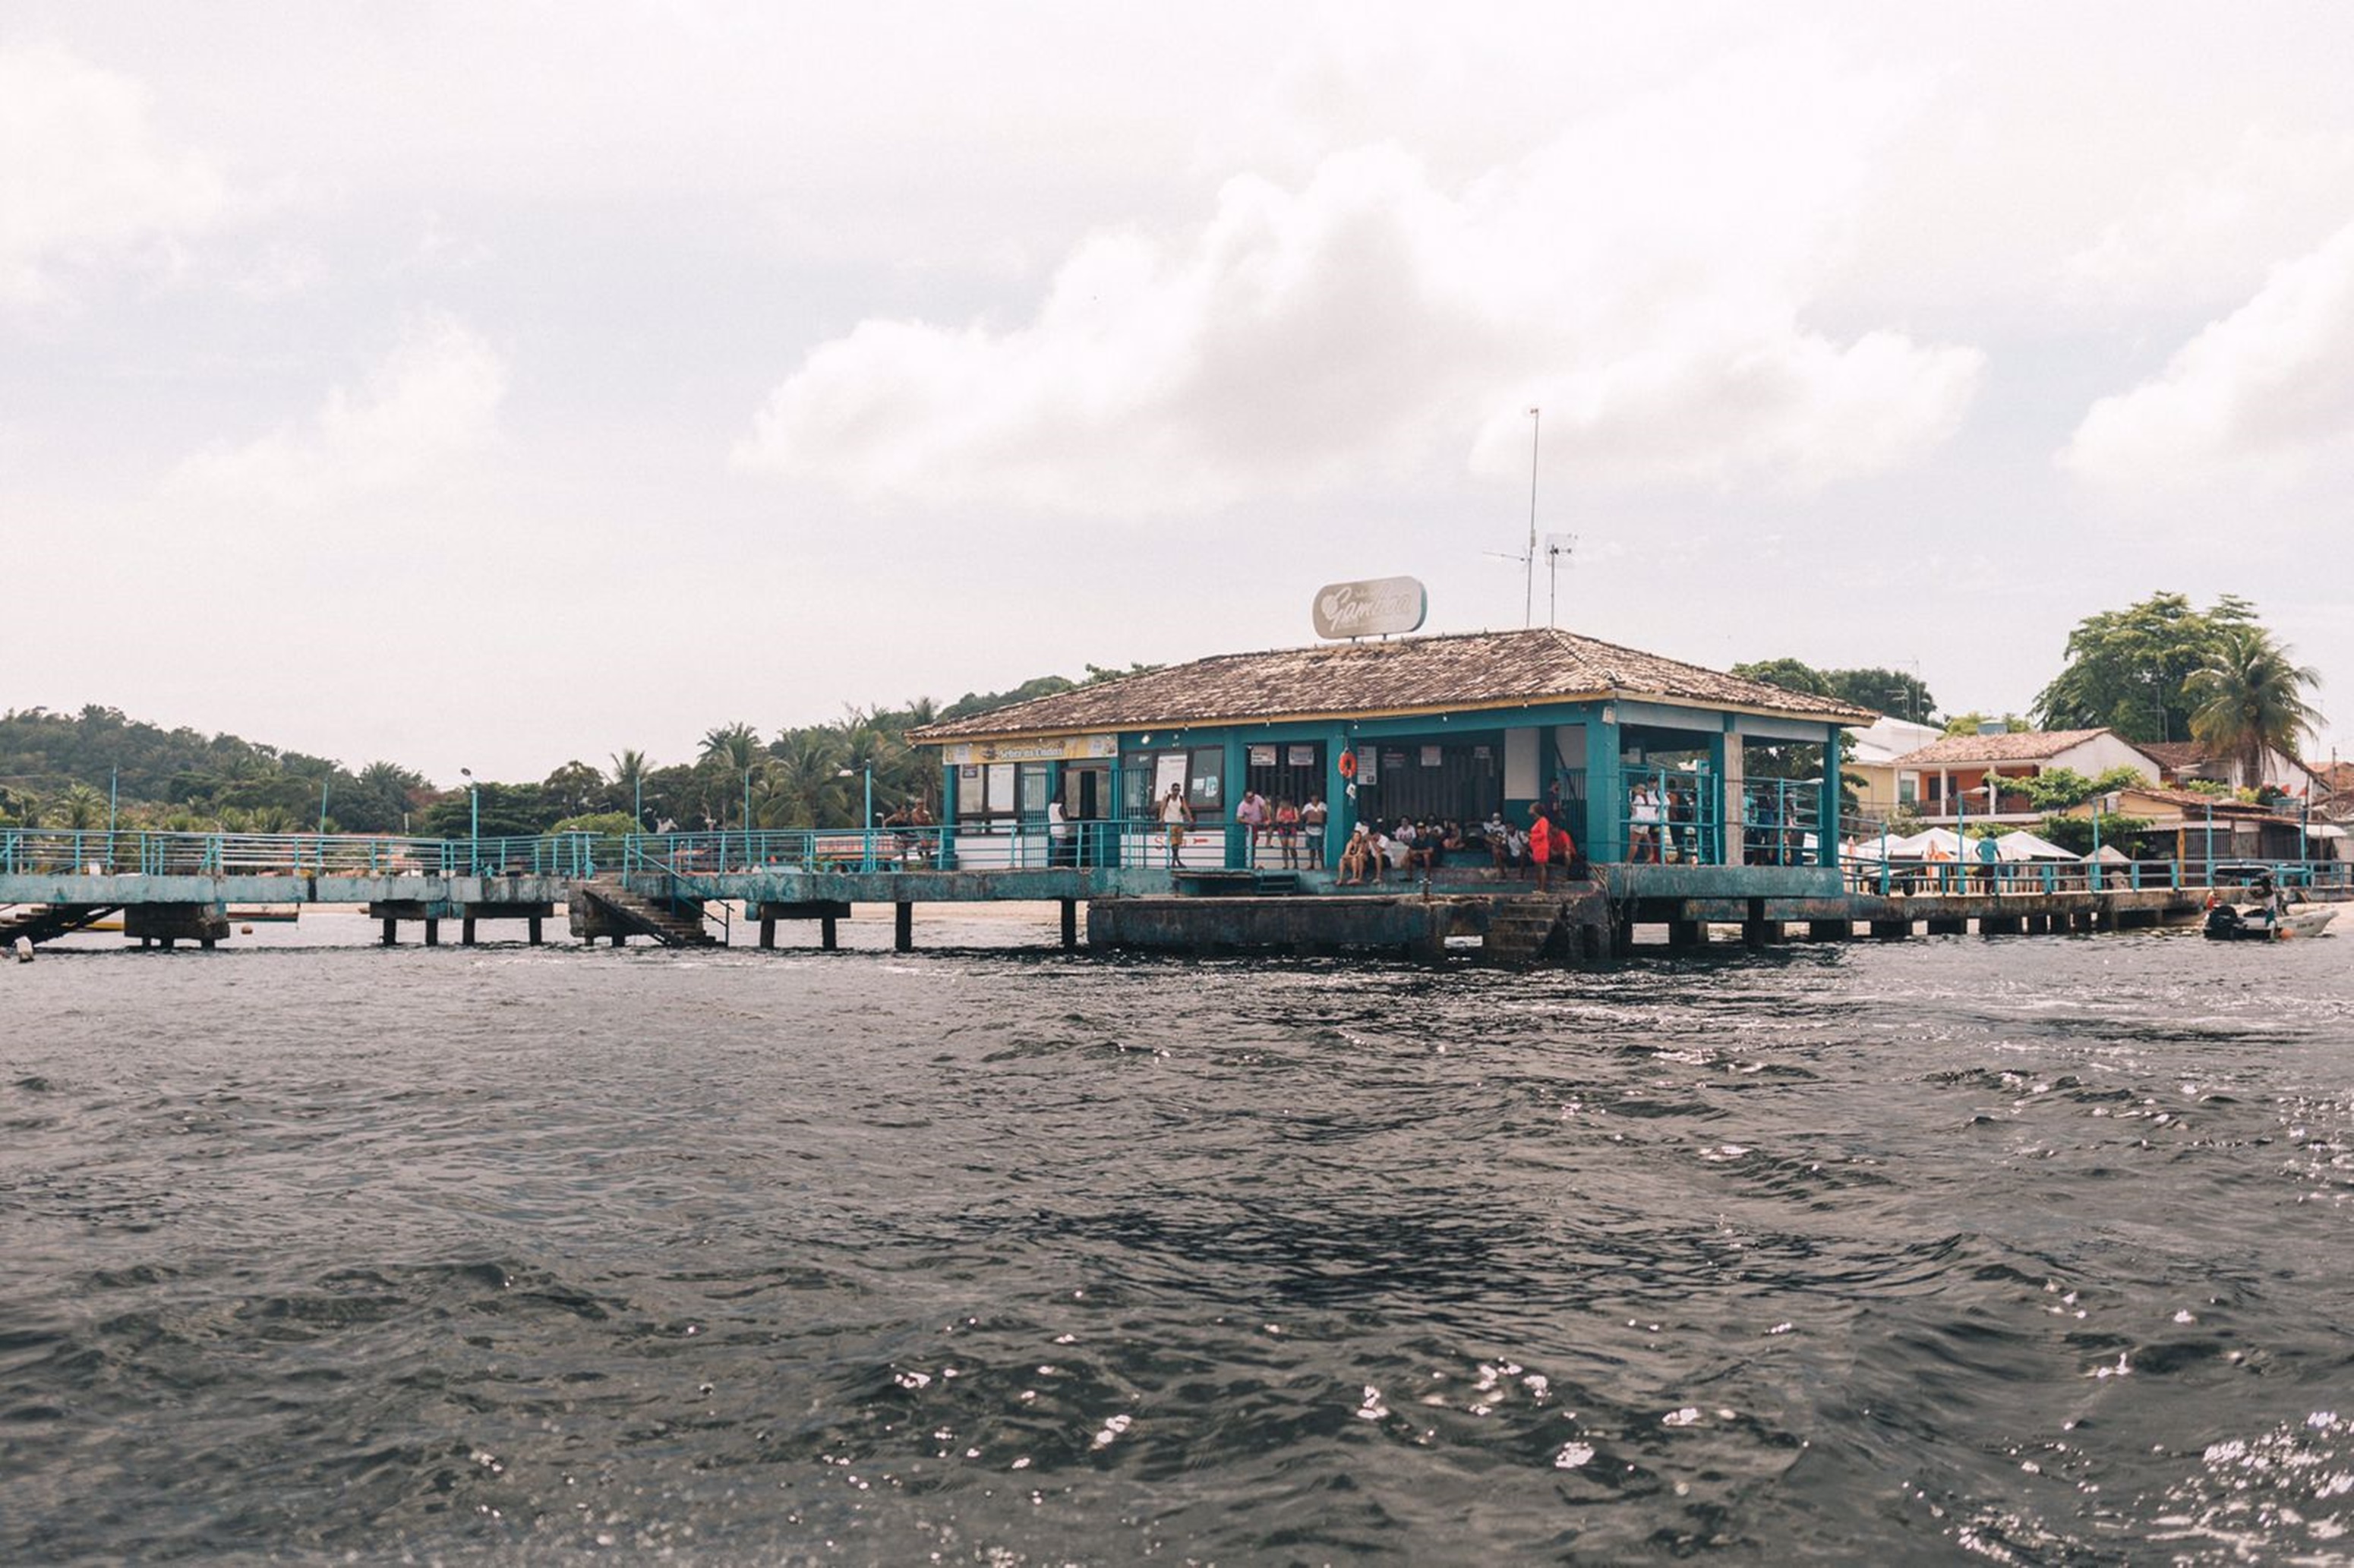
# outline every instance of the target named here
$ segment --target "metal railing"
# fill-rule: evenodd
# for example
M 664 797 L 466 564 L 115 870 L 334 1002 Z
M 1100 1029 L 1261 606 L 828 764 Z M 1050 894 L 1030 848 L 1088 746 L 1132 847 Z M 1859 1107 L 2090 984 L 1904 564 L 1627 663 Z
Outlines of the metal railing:
M 1304 830 L 1288 855 L 1278 832 L 1214 819 L 1181 824 L 1173 856 L 1167 824 L 1143 817 L 1068 821 L 1059 836 L 1043 818 L 978 825 L 738 831 L 603 837 L 584 833 L 445 840 L 392 835 L 265 834 L 0 828 L 0 875 L 387 877 L 531 876 L 579 881 L 613 868 L 675 877 L 686 896 L 720 901 L 713 878 L 772 872 L 846 873 L 938 870 L 1010 872 L 1104 868 L 1311 869 Z M 1852 889 L 1867 892 L 2047 892 L 2210 886 L 2221 867 L 2265 865 L 2282 885 L 2354 887 L 2354 863 L 2213 853 L 2128 862 L 1978 861 L 1974 840 L 1963 840 L 1957 858 L 1886 857 L 1869 845 L 1885 825 L 1854 819 L 1845 824 L 1850 853 L 1827 862 L 1815 815 L 1821 791 L 1815 781 L 1755 781 L 1744 789 L 1741 821 L 1723 826 L 1714 820 L 1713 790 L 1695 790 L 1690 817 L 1679 816 L 1666 796 L 1660 820 L 1627 816 L 1627 829 L 1650 828 L 1659 854 L 1715 864 L 1736 832 L 1741 861 L 1754 865 L 1839 863 Z M 1341 845 L 1328 838 L 1323 869 L 1331 870 Z
M 661 878 L 663 899 L 673 908 L 692 909 L 699 919 L 709 920 L 711 905 L 716 903 L 723 946 L 732 938 L 732 906 L 724 893 L 699 881 L 692 871 L 682 869 L 675 859 L 674 847 L 667 842 L 669 835 L 630 835 L 620 843 L 620 863 L 625 874 L 644 874 Z
M 2354 888 L 2354 865 L 2346 863 L 2234 858 L 2207 862 L 2172 859 L 2111 861 L 2076 860 L 1986 860 L 1975 854 L 1973 842 L 1956 858 L 1849 853 L 1840 859 L 1844 876 L 1853 891 L 1892 895 L 1999 896 L 2245 886 L 2259 867 L 2282 887 Z

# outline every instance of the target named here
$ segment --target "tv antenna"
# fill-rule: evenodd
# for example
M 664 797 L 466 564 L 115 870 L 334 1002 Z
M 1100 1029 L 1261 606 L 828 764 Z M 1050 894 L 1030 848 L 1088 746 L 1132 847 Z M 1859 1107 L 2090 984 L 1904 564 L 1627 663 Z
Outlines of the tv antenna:
M 1558 566 L 1561 559 L 1573 554 L 1577 541 L 1577 535 L 1555 533 L 1547 535 L 1545 540 L 1545 555 L 1548 561 L 1549 583 L 1548 627 L 1557 627 L 1557 597 Z

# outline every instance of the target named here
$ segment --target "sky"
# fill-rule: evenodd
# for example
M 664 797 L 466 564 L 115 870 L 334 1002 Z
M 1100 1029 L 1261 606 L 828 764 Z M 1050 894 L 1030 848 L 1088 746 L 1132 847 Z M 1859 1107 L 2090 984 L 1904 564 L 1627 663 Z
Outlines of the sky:
M 0 37 L 0 708 L 89 705 L 333 758 L 519 780 L 633 747 L 667 765 L 736 720 L 769 731 L 1058 673 L 1308 643 L 1320 585 L 1408 574 L 1426 583 L 1432 632 L 1544 623 L 1713 667 L 1775 657 L 1917 673 L 1946 712 L 2025 713 L 2083 618 L 2165 591 L 2241 596 L 2322 680 L 2317 757 L 2354 752 L 2354 8 L 2339 4 L 1289 5 L 547 4 L 12 4 Z

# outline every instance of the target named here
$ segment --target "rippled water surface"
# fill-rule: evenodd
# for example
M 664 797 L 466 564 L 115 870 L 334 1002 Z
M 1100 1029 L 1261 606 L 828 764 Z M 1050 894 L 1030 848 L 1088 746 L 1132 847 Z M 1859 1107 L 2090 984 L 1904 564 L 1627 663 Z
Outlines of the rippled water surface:
M 139 954 L 93 937 L 0 972 L 0 1559 L 902 1562 L 1999 1561 L 2038 1563 L 2354 1562 L 2354 940 L 2227 946 L 2177 934 L 1812 946 L 1578 976 L 1330 963 L 1127 961 L 1052 952 L 1050 924 L 924 919 L 912 955 L 862 921 L 842 954 L 369 947 L 317 945 L 334 917 L 209 953 Z

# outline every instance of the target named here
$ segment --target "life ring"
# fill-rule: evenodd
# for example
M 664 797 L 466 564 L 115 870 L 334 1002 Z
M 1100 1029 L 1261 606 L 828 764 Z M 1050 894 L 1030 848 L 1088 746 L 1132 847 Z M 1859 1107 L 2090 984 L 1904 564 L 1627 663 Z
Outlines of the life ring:
M 1337 766 L 1341 776 L 1345 779 L 1353 779 L 1358 770 L 1357 758 L 1353 750 L 1344 750 L 1338 760 Z

